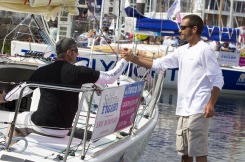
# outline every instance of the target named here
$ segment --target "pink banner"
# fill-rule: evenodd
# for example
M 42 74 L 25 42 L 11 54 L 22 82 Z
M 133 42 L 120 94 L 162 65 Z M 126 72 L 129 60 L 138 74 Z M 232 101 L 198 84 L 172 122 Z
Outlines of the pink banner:
M 245 66 L 245 57 L 242 57 L 241 55 L 239 62 L 239 66 Z
M 140 94 L 139 95 L 127 98 L 125 98 L 123 99 L 121 108 L 120 117 L 116 128 L 115 131 L 117 131 L 129 126 L 133 123 L 134 119 L 138 104 L 139 100 Z
M 240 49 L 240 55 L 239 66 L 245 66 L 245 49 L 243 48 L 244 49 Z

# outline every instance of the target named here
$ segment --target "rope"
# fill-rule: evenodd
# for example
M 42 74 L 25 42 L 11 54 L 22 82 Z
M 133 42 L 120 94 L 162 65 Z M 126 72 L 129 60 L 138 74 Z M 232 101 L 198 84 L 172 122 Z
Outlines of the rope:
M 70 130 L 73 128 L 63 128 L 57 127 L 43 126 L 32 125 L 22 124 L 15 124 L 15 126 L 23 126 L 32 127 L 34 126 L 38 127 L 50 129 L 65 130 Z M 0 122 L 2 124 L 12 124 L 12 122 Z M 0 128 L 0 129 L 4 129 L 5 128 Z
M 98 26 L 99 30 L 102 34 L 102 36 L 105 40 L 108 40 L 103 33 L 102 29 L 101 29 L 97 19 L 94 14 L 94 12 L 91 12 L 92 14 L 94 18 L 96 25 Z M 116 56 L 116 60 L 115 63 L 113 67 L 115 67 L 117 62 L 118 62 L 118 58 L 119 58 L 117 53 L 115 51 L 110 44 L 109 45 L 107 41 L 106 42 L 107 44 L 110 48 L 112 52 L 113 50 L 113 54 L 117 55 Z M 87 3 L 89 2 L 86 2 L 88 9 L 91 11 L 91 6 Z
M 20 84 L 15 82 L 10 82 L 0 81 L 1 84 L 8 84 L 13 85 Z
M 13 137 L 11 141 L 13 143 L 15 143 L 19 141 L 23 140 L 25 143 L 24 147 L 19 150 L 15 148 L 11 147 L 10 147 L 8 151 L 14 152 L 17 153 L 21 153 L 25 151 L 28 146 L 28 142 L 25 137 Z M 7 145 L 5 141 L 4 141 L 0 143 L 0 148 L 2 149 L 6 149 Z M 7 137 L 5 136 L 4 136 L 5 138 Z

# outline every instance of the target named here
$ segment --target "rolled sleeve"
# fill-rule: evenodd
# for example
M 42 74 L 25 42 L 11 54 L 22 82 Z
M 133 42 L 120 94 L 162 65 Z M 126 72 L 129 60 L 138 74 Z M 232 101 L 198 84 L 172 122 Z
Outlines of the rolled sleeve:
M 222 73 L 222 71 L 217 61 L 216 55 L 215 54 L 211 48 L 209 48 L 204 51 L 206 56 L 207 55 L 209 56 L 205 57 L 204 58 L 205 62 L 204 62 L 206 69 L 206 74 L 209 80 L 212 85 L 217 87 L 221 90 L 224 84 L 224 79 Z
M 224 84 L 224 80 L 222 75 L 217 75 L 215 76 L 211 76 L 209 77 L 213 87 L 214 87 L 214 86 L 219 88 L 221 90 Z

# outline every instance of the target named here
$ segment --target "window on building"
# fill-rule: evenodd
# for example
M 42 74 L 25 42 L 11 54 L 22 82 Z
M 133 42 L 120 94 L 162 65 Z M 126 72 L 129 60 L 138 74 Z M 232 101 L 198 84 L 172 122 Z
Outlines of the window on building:
M 79 4 L 84 5 L 86 4 L 86 0 L 79 0 Z
M 180 4 L 181 8 L 181 12 L 192 12 L 191 9 L 193 6 L 192 1 L 190 0 L 184 0 L 180 1 L 181 5 Z
M 219 2 L 218 4 L 217 0 L 209 0 L 209 9 L 212 10 L 218 10 L 219 8 Z
M 245 12 L 244 6 L 245 8 L 245 2 L 238 1 L 233 3 L 235 4 L 232 6 L 234 6 L 233 10 L 234 8 L 234 12 L 243 13 Z
M 226 11 L 230 11 L 230 7 L 231 5 L 230 0 L 225 0 L 224 3 L 223 8 L 224 6 L 223 10 Z
M 109 7 L 109 11 L 110 13 L 113 12 L 113 7 Z

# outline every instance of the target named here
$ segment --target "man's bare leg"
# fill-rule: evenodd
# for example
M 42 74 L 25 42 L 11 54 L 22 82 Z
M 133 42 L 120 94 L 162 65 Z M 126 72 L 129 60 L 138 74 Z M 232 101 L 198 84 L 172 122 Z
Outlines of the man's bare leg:
M 196 162 L 207 162 L 207 156 L 198 156 L 200 157 L 196 157 Z
M 5 142 L 6 141 L 7 144 L 9 140 L 10 129 L 11 127 L 10 125 L 7 130 L 7 134 L 6 138 Z M 20 135 L 16 132 L 16 131 L 14 128 L 13 135 L 12 137 L 16 137 Z M 14 144 L 16 142 L 13 143 L 12 141 L 10 145 Z
M 193 157 L 189 157 L 188 155 L 183 155 L 185 156 L 182 156 L 181 162 L 193 162 Z

